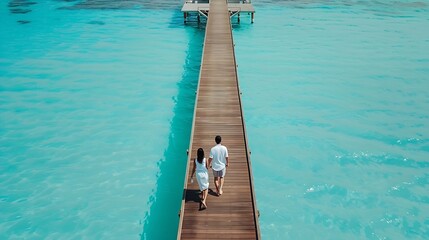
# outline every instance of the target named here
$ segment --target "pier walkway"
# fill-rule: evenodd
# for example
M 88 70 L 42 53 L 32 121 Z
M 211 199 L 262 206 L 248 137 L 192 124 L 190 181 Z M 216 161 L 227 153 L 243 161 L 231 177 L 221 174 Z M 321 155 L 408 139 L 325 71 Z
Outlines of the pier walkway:
M 209 9 L 201 68 L 190 143 L 182 204 L 179 214 L 180 219 L 177 239 L 260 239 L 260 235 L 258 219 L 259 215 L 256 205 L 250 157 L 247 141 L 240 96 L 230 18 L 230 13 L 228 9 L 226 0 L 211 0 Z M 215 144 L 214 139 L 216 135 L 222 135 L 222 144 L 228 148 L 229 156 L 229 166 L 226 174 L 223 195 L 219 197 L 209 193 L 207 201 L 207 209 L 199 211 L 199 188 L 196 180 L 190 184 L 190 177 L 197 149 L 201 147 L 205 150 L 205 156 L 208 160 L 210 150 Z M 209 168 L 210 189 L 215 190 L 213 179 L 212 170 Z
M 181 10 L 184 14 L 184 22 L 192 21 L 190 17 L 191 14 L 197 16 L 197 21 L 200 22 L 200 16 L 208 18 L 209 4 L 209 0 L 186 0 Z M 251 22 L 254 23 L 254 18 L 255 10 L 252 4 L 251 0 L 227 0 L 227 6 L 231 16 L 237 16 L 238 23 L 240 20 L 240 13 L 247 13 L 251 15 Z

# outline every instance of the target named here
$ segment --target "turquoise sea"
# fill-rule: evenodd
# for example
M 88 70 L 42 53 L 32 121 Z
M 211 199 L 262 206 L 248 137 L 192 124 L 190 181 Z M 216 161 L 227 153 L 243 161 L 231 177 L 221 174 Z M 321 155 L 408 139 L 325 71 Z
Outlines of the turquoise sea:
M 204 35 L 204 24 L 183 24 L 180 0 L 44 0 L 9 0 L 0 2 L 0 239 L 175 239 L 189 138 Z M 233 24 L 233 29 L 245 118 L 252 155 L 253 171 L 263 239 L 429 239 L 429 1 L 315 0 L 295 1 L 255 0 L 255 23 L 251 25 L 249 16 L 242 16 L 240 24 Z

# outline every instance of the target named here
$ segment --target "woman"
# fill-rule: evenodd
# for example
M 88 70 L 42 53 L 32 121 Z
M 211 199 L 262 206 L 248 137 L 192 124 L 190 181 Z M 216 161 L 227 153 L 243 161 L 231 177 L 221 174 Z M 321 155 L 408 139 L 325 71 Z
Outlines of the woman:
M 204 156 L 204 150 L 200 147 L 197 151 L 197 158 L 195 159 L 191 176 L 191 181 L 192 181 L 194 173 L 196 172 L 196 176 L 197 180 L 200 190 L 202 193 L 201 202 L 202 206 L 202 210 L 207 208 L 206 201 L 208 194 L 208 190 L 209 184 L 207 162 L 205 157 Z

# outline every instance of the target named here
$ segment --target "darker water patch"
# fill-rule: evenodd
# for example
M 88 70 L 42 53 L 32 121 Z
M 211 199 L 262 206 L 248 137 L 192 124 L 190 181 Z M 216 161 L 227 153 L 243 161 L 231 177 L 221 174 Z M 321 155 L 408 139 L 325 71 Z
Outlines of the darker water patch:
M 24 20 L 18 20 L 17 22 L 21 24 L 27 24 L 31 22 L 32 21 Z
M 24 14 L 28 13 L 32 11 L 31 9 L 26 9 L 16 8 L 12 8 L 14 9 L 10 9 L 10 12 L 14 14 Z
M 33 10 L 29 7 L 36 4 L 37 4 L 37 2 L 26 0 L 13 0 L 8 3 L 9 11 L 13 14 L 25 14 L 30 12 Z
M 88 24 L 97 25 L 105 25 L 105 22 L 101 21 L 91 21 L 89 22 L 88 23 Z
M 13 0 L 9 2 L 8 7 L 12 8 L 21 7 L 27 7 L 38 3 L 34 2 L 33 2 L 25 0 Z
M 72 10 L 91 9 L 107 10 L 124 9 L 158 9 L 163 10 L 180 9 L 182 2 L 178 1 L 164 0 L 124 0 L 120 1 L 104 0 L 82 0 L 71 6 L 63 7 L 59 8 L 62 9 Z
M 189 40 L 186 58 L 183 59 L 184 65 L 184 71 L 178 84 L 179 93 L 174 98 L 176 104 L 174 108 L 174 116 L 171 122 L 169 141 L 168 145 L 165 150 L 163 159 L 159 160 L 158 165 L 159 171 L 157 175 L 157 180 L 156 187 L 148 200 L 149 210 L 144 217 L 141 239 L 176 239 L 178 227 L 179 218 L 178 214 L 180 210 L 183 193 L 185 171 L 187 163 L 187 157 L 186 150 L 189 146 L 195 100 L 195 92 L 197 88 L 202 52 L 202 45 L 204 37 L 204 30 L 190 26 L 183 25 L 183 22 L 178 23 L 184 30 L 188 34 Z M 173 16 L 173 21 L 176 22 L 180 12 L 176 12 L 178 16 Z
M 333 10 L 333 11 L 340 8 L 343 9 L 354 9 L 352 10 L 360 9 L 360 11 L 365 12 L 371 13 L 375 15 L 380 14 L 383 16 L 394 17 L 401 16 L 403 12 L 417 11 L 421 11 L 423 8 L 425 11 L 429 10 L 429 3 L 422 1 L 403 2 L 401 1 L 372 1 L 350 0 L 331 1 L 329 0 L 299 0 L 301 1 L 291 0 L 276 1 L 270 0 L 260 0 L 256 1 L 252 1 L 255 7 L 278 6 L 286 7 L 296 9 L 320 9 L 328 11 Z

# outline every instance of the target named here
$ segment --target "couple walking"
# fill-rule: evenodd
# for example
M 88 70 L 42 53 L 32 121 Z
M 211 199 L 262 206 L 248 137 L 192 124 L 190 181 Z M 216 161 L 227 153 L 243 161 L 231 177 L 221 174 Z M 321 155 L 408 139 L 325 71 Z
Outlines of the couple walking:
M 201 147 L 197 151 L 197 158 L 195 159 L 191 176 L 191 180 L 193 179 L 193 175 L 196 173 L 197 182 L 202 193 L 201 202 L 203 210 L 207 208 L 206 200 L 208 195 L 209 179 L 208 172 L 208 168 L 212 168 L 213 172 L 215 186 L 217 195 L 219 196 L 223 194 L 223 189 L 224 179 L 228 165 L 228 151 L 226 147 L 221 144 L 221 136 L 216 136 L 215 141 L 217 145 L 211 148 L 208 164 L 204 155 L 204 151 Z

